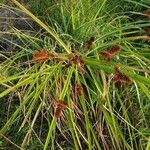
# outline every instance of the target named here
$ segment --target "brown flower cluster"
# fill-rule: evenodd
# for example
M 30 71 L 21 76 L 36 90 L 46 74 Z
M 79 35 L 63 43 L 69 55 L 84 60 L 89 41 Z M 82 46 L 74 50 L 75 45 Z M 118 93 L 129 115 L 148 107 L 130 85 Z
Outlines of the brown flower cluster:
M 81 84 L 76 83 L 74 86 L 75 95 L 77 95 L 79 97 L 83 95 L 83 88 Z
M 56 108 L 55 109 L 55 113 L 54 114 L 56 118 L 59 118 L 64 110 L 67 106 L 67 103 L 61 100 L 56 100 L 55 103 Z
M 121 46 L 119 45 L 115 45 L 115 46 L 107 49 L 103 52 L 100 52 L 99 54 L 104 60 L 108 61 L 112 60 L 113 56 L 117 55 L 117 53 L 118 55 L 121 50 Z
M 113 81 L 115 84 L 120 83 L 125 83 L 129 84 L 132 83 L 131 79 L 127 76 L 119 71 L 119 70 L 118 66 L 115 66 L 114 77 Z
M 83 60 L 81 56 L 75 55 L 73 53 L 69 54 L 68 60 L 69 58 L 69 63 L 72 62 L 76 65 L 77 65 L 78 70 L 80 74 L 84 74 L 85 72 L 85 65 Z
M 33 55 L 33 61 L 36 62 L 45 62 L 49 59 L 48 56 L 47 52 L 43 51 L 41 52 L 35 52 Z
M 48 52 L 44 49 L 40 52 L 35 52 L 33 55 L 33 62 L 45 62 L 51 59 L 52 61 L 52 59 L 59 62 L 59 61 L 63 61 L 66 60 L 66 57 L 61 56 L 59 55 L 55 52 Z

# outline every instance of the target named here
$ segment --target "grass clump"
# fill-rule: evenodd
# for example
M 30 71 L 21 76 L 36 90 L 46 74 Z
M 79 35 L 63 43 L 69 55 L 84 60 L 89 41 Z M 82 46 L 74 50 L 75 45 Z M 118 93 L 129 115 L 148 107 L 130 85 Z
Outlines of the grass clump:
M 13 3 L 33 19 L 38 25 L 40 29 L 34 37 L 13 27 L 13 32 L 22 42 L 21 44 L 13 43 L 18 51 L 10 57 L 1 51 L 1 56 L 5 59 L 0 66 L 0 97 L 1 109 L 0 113 L 3 120 L 0 125 L 1 147 L 25 149 L 74 149 L 78 150 L 83 149 L 107 149 L 121 150 L 124 149 L 149 149 L 150 145 L 149 119 L 150 99 L 150 80 L 149 75 L 150 60 L 148 36 L 145 29 L 149 28 L 150 24 L 148 17 L 144 12 L 150 7 L 143 2 L 131 1 L 119 1 L 115 0 L 111 6 L 107 0 L 97 1 L 84 0 L 60 1 L 55 2 L 51 1 L 34 1 L 31 6 L 30 1 L 26 5 L 28 9 L 22 4 L 15 0 L 12 0 Z M 37 5 L 37 9 L 34 10 L 36 15 L 31 14 L 32 6 Z M 130 4 L 136 4 L 137 7 L 125 8 Z M 39 2 L 43 3 L 39 10 Z M 139 21 L 136 17 L 134 16 L 139 16 Z M 137 8 L 136 11 L 130 10 Z

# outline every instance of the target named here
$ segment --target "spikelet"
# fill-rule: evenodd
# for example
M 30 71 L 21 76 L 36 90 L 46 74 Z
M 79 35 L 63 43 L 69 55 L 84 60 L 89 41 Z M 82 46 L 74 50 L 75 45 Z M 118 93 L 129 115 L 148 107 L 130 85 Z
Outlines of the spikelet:
M 118 54 L 120 52 L 121 48 L 121 46 L 119 45 L 115 45 L 114 47 L 110 48 L 109 47 L 106 51 L 113 56 Z
M 85 72 L 85 64 L 81 56 L 78 56 L 77 61 L 78 62 L 77 65 L 78 70 L 81 75 L 83 75 Z
M 75 64 L 77 64 L 81 62 L 81 57 L 73 54 L 72 52 L 70 55 L 69 53 L 69 60 L 73 62 Z
M 118 54 L 119 54 L 119 53 L 121 50 L 121 46 L 119 45 L 115 45 L 114 47 L 106 49 L 106 51 L 102 52 L 99 53 L 99 54 L 104 60 L 108 61 L 112 60 L 112 57 Z
M 55 103 L 56 108 L 55 109 L 55 113 L 54 114 L 56 118 L 59 118 L 64 110 L 67 106 L 67 103 L 61 100 L 56 100 Z
M 66 63 L 65 67 L 68 68 L 71 66 L 73 61 L 74 61 L 75 57 L 76 56 L 72 53 L 70 54 L 69 54 L 67 63 Z
M 66 61 L 64 60 L 68 59 L 64 56 L 57 55 L 59 54 L 53 51 L 49 52 L 45 52 L 47 51 L 44 49 L 40 52 L 35 52 L 33 55 L 33 61 L 36 62 L 45 62 L 49 60 L 50 58 L 50 60 L 54 60 L 58 62 L 62 61 Z
M 93 45 L 94 40 L 95 42 L 95 37 L 91 37 L 86 43 L 87 43 L 87 49 L 91 49 Z
M 100 55 L 104 60 L 109 61 L 112 59 L 112 55 L 110 53 L 106 52 L 100 52 Z
M 70 61 L 74 63 L 76 65 L 77 65 L 78 70 L 80 74 L 84 74 L 85 72 L 85 65 L 83 60 L 81 56 L 73 55 L 75 54 L 71 53 L 68 58 L 69 60 Z
M 83 66 L 79 64 L 77 66 L 79 73 L 80 74 L 82 75 L 85 74 L 85 70 L 84 66 Z
M 74 86 L 75 94 L 79 97 L 83 95 L 83 88 L 81 84 L 76 83 Z
M 48 54 L 44 49 L 42 52 L 35 52 L 33 55 L 33 61 L 36 62 L 45 62 L 49 59 Z
M 130 78 L 124 74 L 120 72 L 118 66 L 115 66 L 115 69 L 113 82 L 116 83 L 118 82 L 130 84 L 132 82 Z

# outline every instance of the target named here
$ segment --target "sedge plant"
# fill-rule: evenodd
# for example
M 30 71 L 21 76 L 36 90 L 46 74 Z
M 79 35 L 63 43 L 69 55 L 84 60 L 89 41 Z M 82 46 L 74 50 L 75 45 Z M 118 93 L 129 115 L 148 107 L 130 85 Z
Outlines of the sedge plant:
M 21 45 L 4 39 L 4 40 L 15 45 L 18 51 L 13 55 L 8 57 L 4 52 L 0 52 L 4 60 L 0 65 L 0 102 L 1 104 L 0 143 L 2 147 L 12 148 L 16 147 L 20 149 L 66 149 L 79 150 L 90 149 L 107 150 L 111 149 L 116 150 L 121 150 L 125 149 L 129 150 L 138 149 L 142 150 L 150 148 L 150 123 L 149 119 L 150 99 L 150 70 L 149 37 L 145 31 L 150 25 L 147 15 L 143 12 L 138 11 L 123 12 L 123 5 L 121 12 L 117 11 L 118 7 L 114 5 L 110 6 L 107 0 L 98 0 L 94 1 L 86 0 L 57 1 L 57 3 L 47 1 L 49 7 L 44 10 L 43 16 L 37 17 L 22 4 L 15 0 L 10 1 L 30 17 L 39 25 L 40 29 L 34 36 L 25 33 L 13 27 L 12 32 L 22 41 Z M 129 4 L 135 4 L 145 12 L 150 6 L 144 2 L 130 1 L 124 1 L 125 7 Z M 133 18 L 139 15 L 139 20 Z M 40 10 L 40 16 L 43 11 Z

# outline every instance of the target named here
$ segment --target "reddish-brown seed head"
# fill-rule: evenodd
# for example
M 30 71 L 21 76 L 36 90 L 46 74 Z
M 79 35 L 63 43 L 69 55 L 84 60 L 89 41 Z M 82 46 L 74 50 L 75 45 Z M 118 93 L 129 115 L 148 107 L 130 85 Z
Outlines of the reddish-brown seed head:
M 115 45 L 114 47 L 110 48 L 109 47 L 106 51 L 113 56 L 118 54 L 121 50 L 121 46 L 119 45 Z
M 118 66 L 115 66 L 115 69 L 113 82 L 116 83 L 117 82 L 126 83 L 130 84 L 132 82 L 130 78 L 124 74 L 120 72 Z
M 111 54 L 107 52 L 100 52 L 100 56 L 103 57 L 101 58 L 107 61 L 110 61 L 112 58 Z
M 59 118 L 61 116 L 62 110 L 63 112 L 66 107 L 67 107 L 67 103 L 61 100 L 56 100 L 55 103 L 56 108 L 55 109 L 55 113 L 54 114 L 56 118 Z
M 121 46 L 120 45 L 116 45 L 112 47 L 107 49 L 103 52 L 101 52 L 99 53 L 102 58 L 107 61 L 110 61 L 112 58 L 114 56 L 118 54 L 119 54 L 119 53 L 121 50 Z
M 47 52 L 43 51 L 41 52 L 35 52 L 33 55 L 33 61 L 36 62 L 44 62 L 48 60 L 48 56 Z
M 78 70 L 80 74 L 84 74 L 85 73 L 85 69 L 84 65 L 85 67 L 84 61 L 81 56 L 75 55 L 72 53 L 71 53 L 68 58 L 69 60 L 69 61 L 73 62 L 76 66 L 77 65 Z
M 80 97 L 81 96 L 83 95 L 83 88 L 81 84 L 76 83 L 74 86 L 75 94 Z

